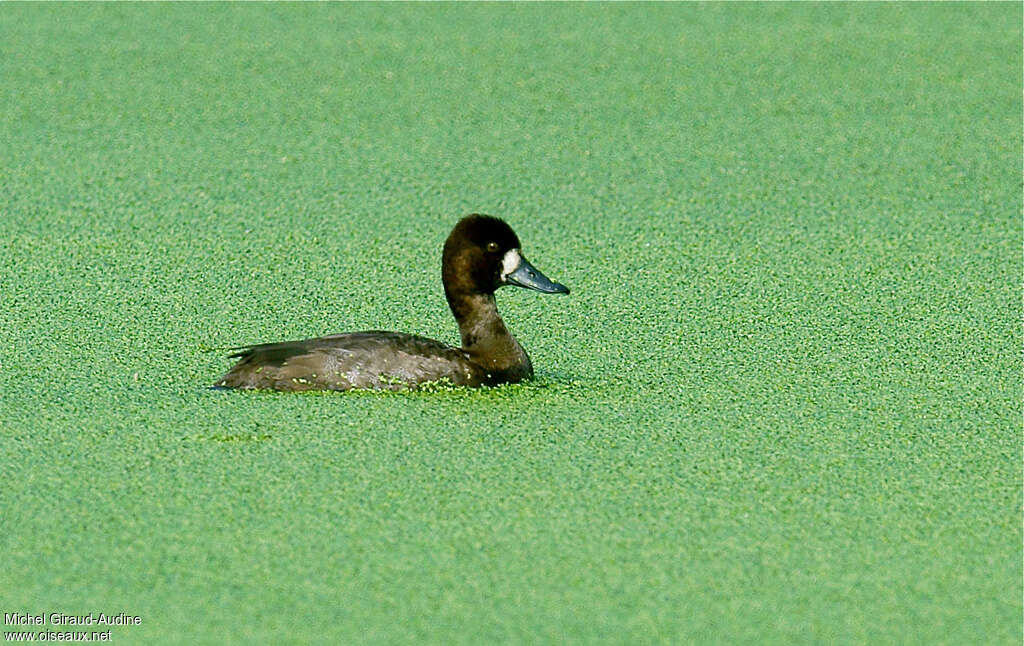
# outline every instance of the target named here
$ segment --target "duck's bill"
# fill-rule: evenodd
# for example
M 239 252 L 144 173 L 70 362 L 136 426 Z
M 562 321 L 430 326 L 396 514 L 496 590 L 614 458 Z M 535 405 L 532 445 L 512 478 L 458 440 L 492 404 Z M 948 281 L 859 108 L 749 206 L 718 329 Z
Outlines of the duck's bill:
M 525 258 L 519 257 L 517 266 L 510 272 L 505 275 L 504 279 L 507 284 L 514 285 L 544 293 L 561 294 L 569 294 L 569 289 L 562 284 L 552 281 L 528 262 Z

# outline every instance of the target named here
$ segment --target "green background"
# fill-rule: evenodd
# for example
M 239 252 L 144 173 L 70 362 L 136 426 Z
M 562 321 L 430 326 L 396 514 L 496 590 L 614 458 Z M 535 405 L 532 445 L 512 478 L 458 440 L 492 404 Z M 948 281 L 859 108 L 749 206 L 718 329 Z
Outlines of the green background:
M 140 614 L 143 625 L 113 629 L 120 643 L 1021 643 L 1021 4 L 836 5 L 18 5 L 0 9 L 0 611 Z M 393 329 L 458 342 L 439 282 L 440 245 L 457 218 L 474 210 L 502 215 L 515 227 L 533 264 L 574 291 L 567 299 L 503 289 L 498 306 L 537 366 L 536 382 L 486 391 L 291 395 L 206 390 L 230 364 L 222 347 L 364 329 Z

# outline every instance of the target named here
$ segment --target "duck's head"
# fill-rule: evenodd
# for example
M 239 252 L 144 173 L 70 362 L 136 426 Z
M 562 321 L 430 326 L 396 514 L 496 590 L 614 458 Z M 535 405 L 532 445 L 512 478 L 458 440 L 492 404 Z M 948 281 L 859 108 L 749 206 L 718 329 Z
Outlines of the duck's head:
M 489 215 L 473 214 L 462 219 L 456 225 L 445 242 L 442 261 L 442 271 L 446 292 L 458 291 L 471 293 L 490 294 L 503 285 L 513 285 L 545 293 L 568 294 L 570 290 L 563 285 L 550 280 L 528 262 L 521 252 L 519 240 L 512 228 L 501 219 Z

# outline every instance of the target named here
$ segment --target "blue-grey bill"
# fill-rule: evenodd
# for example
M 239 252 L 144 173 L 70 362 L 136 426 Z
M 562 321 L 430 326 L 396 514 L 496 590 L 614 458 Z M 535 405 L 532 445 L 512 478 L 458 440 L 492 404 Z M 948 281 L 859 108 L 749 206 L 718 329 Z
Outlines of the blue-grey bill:
M 518 267 L 506 276 L 506 283 L 537 291 L 544 293 L 561 294 L 569 294 L 570 289 L 559 283 L 551 281 L 541 272 L 534 267 L 523 257 Z

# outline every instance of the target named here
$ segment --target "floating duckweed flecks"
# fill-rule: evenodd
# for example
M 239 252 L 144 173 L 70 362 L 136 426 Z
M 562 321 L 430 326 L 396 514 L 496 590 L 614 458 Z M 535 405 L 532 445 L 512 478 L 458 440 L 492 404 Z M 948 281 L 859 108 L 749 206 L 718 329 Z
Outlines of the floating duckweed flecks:
M 114 627 L 113 641 L 128 643 L 489 643 L 1021 643 L 1021 3 L 843 4 L 493 4 L 482 7 L 389 6 L 120 5 L 12 3 L 2 9 L 0 142 L 0 495 L 4 607 L 138 614 L 142 625 Z M 500 214 L 513 223 L 530 259 L 574 290 L 559 301 L 503 290 L 501 315 L 534 360 L 535 380 L 509 387 L 292 394 L 207 390 L 225 365 L 223 347 L 383 327 L 460 344 L 442 294 L 437 255 L 455 216 L 478 211 Z

